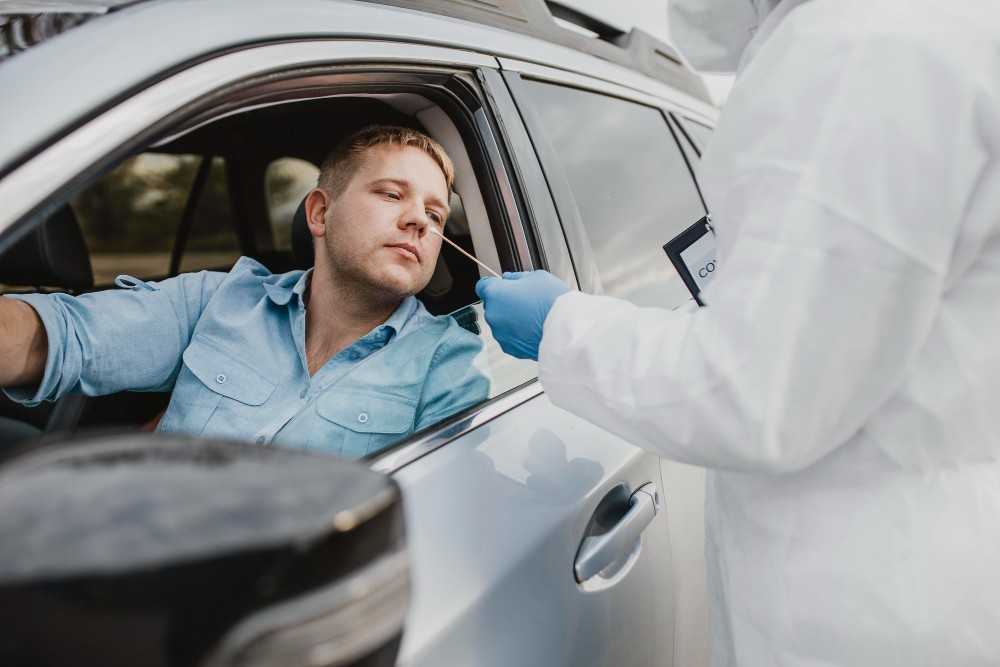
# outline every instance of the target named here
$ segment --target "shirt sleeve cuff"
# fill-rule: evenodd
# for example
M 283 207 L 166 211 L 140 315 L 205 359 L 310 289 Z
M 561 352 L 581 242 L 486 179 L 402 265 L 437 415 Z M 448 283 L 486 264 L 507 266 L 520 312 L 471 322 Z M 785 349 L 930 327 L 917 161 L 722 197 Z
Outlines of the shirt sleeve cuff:
M 38 294 L 12 294 L 3 297 L 28 303 L 38 314 L 44 326 L 48 342 L 48 349 L 43 379 L 37 388 L 29 386 L 3 388 L 3 393 L 12 400 L 28 407 L 33 407 L 47 400 L 54 400 L 59 378 L 53 360 L 61 357 L 63 336 L 58 333 L 61 318 L 54 303 L 52 295 Z

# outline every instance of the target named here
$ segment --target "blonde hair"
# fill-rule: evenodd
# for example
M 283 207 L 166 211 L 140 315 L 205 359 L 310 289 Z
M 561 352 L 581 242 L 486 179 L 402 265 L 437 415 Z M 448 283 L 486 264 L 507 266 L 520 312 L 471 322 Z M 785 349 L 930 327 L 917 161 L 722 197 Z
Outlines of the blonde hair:
M 441 145 L 431 137 L 419 131 L 398 126 L 380 125 L 374 125 L 363 128 L 343 139 L 323 160 L 318 180 L 318 186 L 336 198 L 346 189 L 354 175 L 364 162 L 368 149 L 380 145 L 411 146 L 424 150 L 438 165 L 444 174 L 449 192 L 452 187 L 454 179 L 454 164 Z

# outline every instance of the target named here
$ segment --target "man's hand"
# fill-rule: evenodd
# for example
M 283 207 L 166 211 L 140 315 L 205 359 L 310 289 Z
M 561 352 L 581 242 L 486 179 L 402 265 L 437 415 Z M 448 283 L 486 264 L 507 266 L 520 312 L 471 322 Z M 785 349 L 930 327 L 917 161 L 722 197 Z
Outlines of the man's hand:
M 486 321 L 504 352 L 519 358 L 537 360 L 545 320 L 556 298 L 572 290 L 566 283 L 544 270 L 528 272 L 503 273 L 503 280 L 492 277 L 481 278 L 476 285 L 476 293 L 484 302 Z
M 26 303 L 0 297 L 0 387 L 24 385 L 36 385 L 42 380 L 48 351 L 47 336 L 40 318 L 34 309 Z

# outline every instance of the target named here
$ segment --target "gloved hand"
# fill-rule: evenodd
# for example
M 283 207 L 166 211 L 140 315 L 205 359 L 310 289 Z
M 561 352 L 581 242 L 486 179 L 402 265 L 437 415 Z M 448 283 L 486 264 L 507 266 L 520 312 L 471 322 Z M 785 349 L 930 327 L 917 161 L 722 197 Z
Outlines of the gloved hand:
M 529 272 L 505 272 L 502 280 L 492 277 L 484 277 L 477 282 L 476 293 L 484 302 L 485 318 L 494 336 L 505 353 L 519 358 L 537 360 L 545 320 L 555 300 L 572 289 L 566 283 L 543 269 Z

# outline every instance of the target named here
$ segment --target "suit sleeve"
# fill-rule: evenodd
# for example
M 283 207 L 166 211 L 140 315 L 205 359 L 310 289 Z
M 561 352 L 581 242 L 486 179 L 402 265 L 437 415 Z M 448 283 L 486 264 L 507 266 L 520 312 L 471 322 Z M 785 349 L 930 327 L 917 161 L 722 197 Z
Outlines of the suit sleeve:
M 692 313 L 645 309 L 615 299 L 572 293 L 558 298 L 546 321 L 539 359 L 541 383 L 553 402 L 663 456 L 699 465 L 735 470 L 786 471 L 804 469 L 848 440 L 900 386 L 927 338 L 948 285 L 951 253 L 974 188 L 995 150 L 982 140 L 982 118 L 998 118 L 995 101 L 982 95 L 969 74 L 900 29 L 885 31 L 886 20 L 853 27 L 806 25 L 799 11 L 778 28 L 738 81 L 702 164 L 702 181 L 719 236 L 720 271 L 705 293 L 706 307 Z

